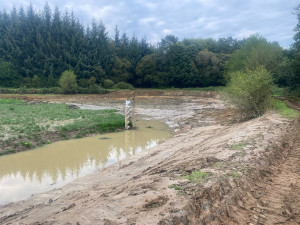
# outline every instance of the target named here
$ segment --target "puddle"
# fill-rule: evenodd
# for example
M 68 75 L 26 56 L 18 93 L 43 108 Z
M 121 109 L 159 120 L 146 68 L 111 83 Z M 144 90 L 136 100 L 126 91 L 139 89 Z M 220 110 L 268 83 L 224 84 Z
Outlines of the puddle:
M 144 120 L 136 122 L 139 129 L 100 135 L 79 139 L 58 142 L 29 151 L 0 157 L 0 206 L 9 202 L 18 201 L 27 198 L 34 194 L 45 192 L 62 186 L 74 180 L 79 177 L 92 173 L 127 157 L 131 156 L 156 145 L 166 139 L 172 136 L 170 128 L 164 123 L 157 121 Z

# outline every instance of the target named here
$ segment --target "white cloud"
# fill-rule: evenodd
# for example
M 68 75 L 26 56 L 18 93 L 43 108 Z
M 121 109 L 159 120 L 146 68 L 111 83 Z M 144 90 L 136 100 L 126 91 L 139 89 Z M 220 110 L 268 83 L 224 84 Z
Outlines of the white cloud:
M 153 17 L 146 17 L 148 18 L 144 18 L 140 19 L 139 23 L 142 25 L 149 25 L 149 23 L 152 23 L 157 21 L 157 18 Z
M 211 30 L 213 31 L 218 30 L 219 26 L 218 27 L 219 22 L 217 21 L 213 21 L 211 22 L 207 22 L 204 27 L 204 29 Z
M 173 31 L 170 29 L 165 29 L 161 32 L 165 35 L 168 35 L 173 34 Z
M 213 0 L 197 0 L 197 2 L 199 2 L 204 5 L 208 6 L 212 6 L 216 5 L 215 1 Z
M 236 38 L 240 39 L 248 37 L 251 35 L 258 33 L 260 33 L 256 30 L 253 30 L 243 29 L 239 31 L 238 31 L 235 36 Z
M 160 20 L 158 19 L 160 18 L 152 17 L 146 17 L 148 18 L 143 18 L 138 21 L 138 24 L 142 27 L 160 27 L 165 25 L 165 22 Z
M 125 30 L 128 35 L 134 34 L 141 38 L 145 36 L 152 40 L 159 40 L 168 34 L 173 34 L 181 38 L 187 37 L 192 38 L 205 37 L 212 37 L 216 38 L 230 36 L 238 38 L 243 38 L 253 33 L 259 32 L 268 39 L 273 40 L 277 38 L 281 45 L 286 46 L 292 43 L 293 29 L 297 22 L 296 16 L 291 14 L 293 8 L 299 4 L 299 0 L 291 0 L 287 1 L 279 0 L 253 0 L 249 1 L 231 0 L 224 1 L 220 0 L 157 0 L 70 0 L 63 1 L 58 0 L 47 0 L 52 9 L 57 5 L 62 13 L 66 8 L 74 11 L 75 15 L 85 24 L 89 23 L 93 17 L 96 19 L 101 19 L 112 36 L 114 28 L 117 24 L 121 32 Z M 8 1 L 0 1 L 0 8 L 6 8 L 8 12 L 14 5 L 18 8 L 22 4 L 26 10 L 31 1 L 34 7 L 39 11 L 43 9 L 44 1 L 32 0 L 10 0 Z
M 144 6 L 150 9 L 152 9 L 152 10 L 157 8 L 157 4 L 150 2 L 145 2 L 142 4 L 146 5 Z
M 100 7 L 95 7 L 91 5 L 85 5 L 81 6 L 81 9 L 86 12 L 86 13 L 92 17 L 96 18 L 100 18 L 102 19 L 107 18 L 114 14 L 116 12 L 116 8 L 110 5 L 108 5 Z
M 207 22 L 207 18 L 205 17 L 201 17 L 196 21 L 200 24 L 203 24 L 206 20 Z

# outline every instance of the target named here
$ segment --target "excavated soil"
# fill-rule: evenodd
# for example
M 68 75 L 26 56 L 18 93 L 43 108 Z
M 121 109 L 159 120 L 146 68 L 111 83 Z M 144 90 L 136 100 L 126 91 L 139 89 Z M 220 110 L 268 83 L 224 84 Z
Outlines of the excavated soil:
M 61 188 L 45 193 L 33 196 L 29 199 L 0 207 L 0 224 L 167 224 L 300 224 L 300 188 L 299 184 L 300 172 L 300 142 L 299 121 L 285 119 L 274 112 L 269 112 L 263 116 L 246 122 L 237 122 L 234 111 L 227 108 L 219 98 L 211 93 L 194 94 L 179 93 L 175 94 L 151 92 L 140 93 L 136 98 L 136 113 L 165 121 L 174 131 L 174 136 L 160 145 L 92 174 L 79 179 Z M 129 94 L 122 92 L 103 96 L 17 96 L 24 99 L 36 101 L 58 101 L 71 103 L 97 105 L 103 107 L 113 106 L 122 109 L 121 103 Z M 204 179 L 186 179 L 199 170 L 204 174 L 210 174 Z
M 300 124 L 298 119 L 293 132 L 289 133 L 280 143 L 276 143 L 272 150 L 275 151 L 266 158 L 261 159 L 261 163 L 257 168 L 253 168 L 248 177 L 239 181 L 238 183 L 234 184 L 236 195 L 232 197 L 220 213 L 212 213 L 216 217 L 209 221 L 215 224 L 266 224 L 270 225 L 275 224 L 300 224 L 300 136 Z

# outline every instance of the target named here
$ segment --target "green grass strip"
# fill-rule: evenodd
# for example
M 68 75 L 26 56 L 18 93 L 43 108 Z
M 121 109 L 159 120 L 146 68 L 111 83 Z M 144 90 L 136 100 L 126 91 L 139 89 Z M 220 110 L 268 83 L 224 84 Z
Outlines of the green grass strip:
M 283 101 L 274 99 L 273 102 L 273 109 L 277 111 L 282 117 L 287 118 L 297 118 L 299 116 L 299 112 L 293 109 L 287 107 L 286 103 Z
M 65 139 L 74 138 L 78 133 L 80 136 L 84 136 L 94 133 L 100 133 L 112 131 L 119 129 L 123 129 L 124 125 L 124 116 L 118 113 L 117 110 L 85 110 L 69 108 L 66 104 L 51 104 L 43 103 L 29 104 L 23 101 L 10 99 L 0 99 L 0 144 L 2 147 L 0 151 L 4 151 L 17 148 L 17 150 L 23 149 L 33 148 L 50 142 L 49 138 L 52 142 L 61 139 Z

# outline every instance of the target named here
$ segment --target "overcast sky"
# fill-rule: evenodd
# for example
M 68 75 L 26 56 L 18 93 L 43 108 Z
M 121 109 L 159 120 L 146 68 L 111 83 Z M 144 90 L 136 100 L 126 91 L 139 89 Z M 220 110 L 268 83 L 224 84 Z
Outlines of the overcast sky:
M 146 37 L 148 41 L 154 43 L 159 41 L 168 34 L 172 34 L 181 39 L 186 38 L 206 38 L 211 37 L 217 39 L 221 37 L 227 37 L 231 36 L 239 40 L 252 34 L 258 33 L 265 37 L 271 42 L 276 41 L 283 47 L 289 47 L 293 42 L 293 29 L 296 25 L 297 21 L 296 16 L 292 14 L 293 9 L 299 4 L 299 0 L 194 0 L 91 0 L 48 0 L 48 3 L 52 9 L 57 6 L 62 13 L 65 9 L 72 10 L 82 23 L 86 25 L 94 18 L 102 21 L 105 25 L 111 36 L 113 36 L 115 26 L 118 25 L 120 32 L 126 31 L 129 36 L 135 34 L 138 38 Z M 37 11 L 42 10 L 45 2 L 40 0 L 0 0 L 0 8 L 10 11 L 13 6 L 27 8 L 30 1 Z

